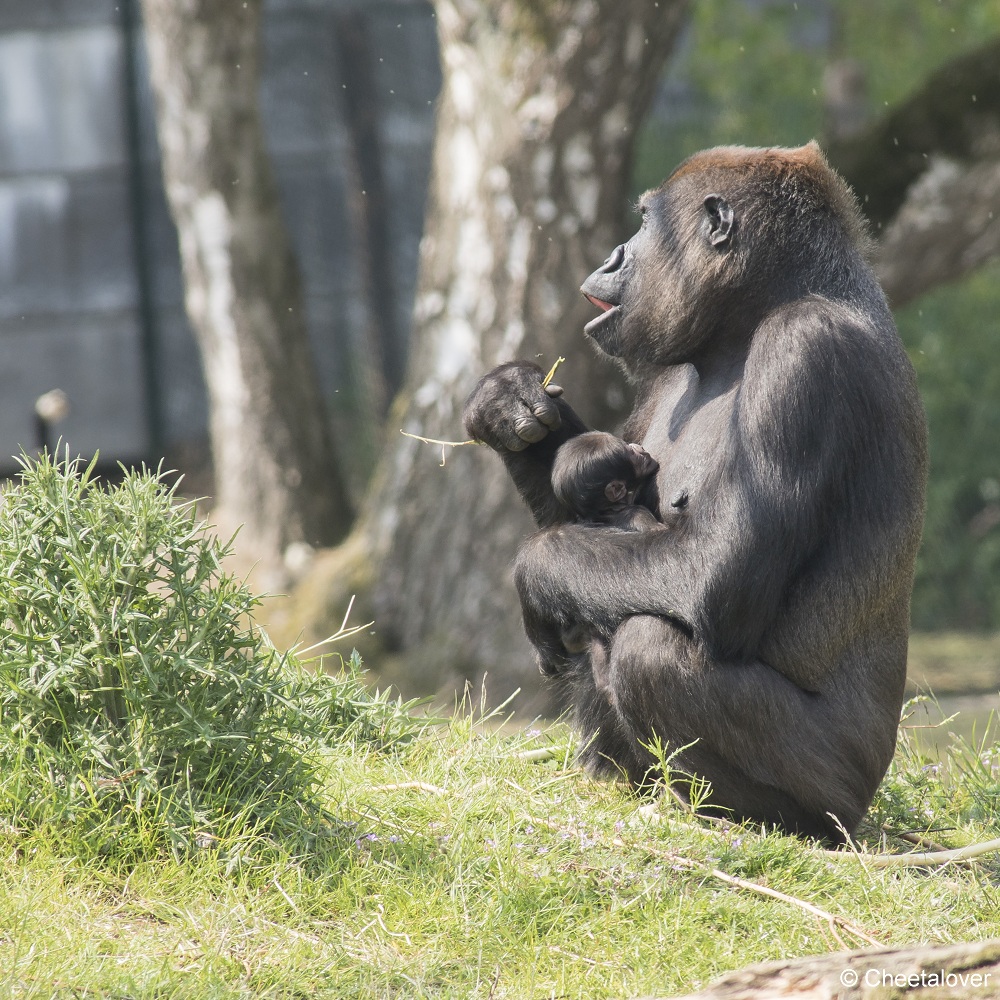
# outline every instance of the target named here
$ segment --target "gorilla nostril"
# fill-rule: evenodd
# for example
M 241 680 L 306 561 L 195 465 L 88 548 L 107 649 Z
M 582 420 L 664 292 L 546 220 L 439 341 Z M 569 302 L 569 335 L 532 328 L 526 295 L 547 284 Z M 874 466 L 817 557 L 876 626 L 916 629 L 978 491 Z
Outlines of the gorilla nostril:
M 601 272 L 608 273 L 615 271 L 621 266 L 624 258 L 624 245 L 619 245 L 606 260 L 600 269 Z

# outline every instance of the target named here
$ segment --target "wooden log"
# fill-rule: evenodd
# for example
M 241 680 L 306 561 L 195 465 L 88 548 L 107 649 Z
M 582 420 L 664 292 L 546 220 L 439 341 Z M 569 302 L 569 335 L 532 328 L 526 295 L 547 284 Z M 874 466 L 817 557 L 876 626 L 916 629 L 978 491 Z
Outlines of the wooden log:
M 752 965 L 724 975 L 700 992 L 676 1000 L 756 1000 L 790 997 L 800 1000 L 869 1000 L 910 997 L 921 1000 L 943 1000 L 947 998 L 1000 998 L 1000 938 L 989 941 L 940 946 L 933 945 L 888 949 L 868 949 Z

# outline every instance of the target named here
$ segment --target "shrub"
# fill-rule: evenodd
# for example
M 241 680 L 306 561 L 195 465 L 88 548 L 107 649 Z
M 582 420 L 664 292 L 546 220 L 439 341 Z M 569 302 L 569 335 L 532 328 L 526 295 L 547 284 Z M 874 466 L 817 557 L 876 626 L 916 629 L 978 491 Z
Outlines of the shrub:
M 0 813 L 16 827 L 41 825 L 75 829 L 88 850 L 108 853 L 167 844 L 178 850 L 249 832 L 277 835 L 314 828 L 324 817 L 317 788 L 323 748 L 346 739 L 380 746 L 405 738 L 416 726 L 406 705 L 365 689 L 356 653 L 340 677 L 309 669 L 292 653 L 278 653 L 252 619 L 258 599 L 221 567 L 230 548 L 196 521 L 192 505 L 180 503 L 160 475 L 127 471 L 119 485 L 104 485 L 80 462 L 43 457 L 22 460 L 22 473 L 0 498 L 0 751 Z

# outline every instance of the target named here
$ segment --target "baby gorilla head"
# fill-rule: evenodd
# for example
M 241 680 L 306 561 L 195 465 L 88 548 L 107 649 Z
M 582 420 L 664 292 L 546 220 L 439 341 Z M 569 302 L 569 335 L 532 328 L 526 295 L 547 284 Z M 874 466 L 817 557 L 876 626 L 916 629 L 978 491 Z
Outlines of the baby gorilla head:
M 569 439 L 558 449 L 552 469 L 552 488 L 557 499 L 578 519 L 585 522 L 614 523 L 618 514 L 635 504 L 637 495 L 653 479 L 659 468 L 658 464 L 639 444 L 629 444 L 610 434 L 602 432 L 587 432 Z

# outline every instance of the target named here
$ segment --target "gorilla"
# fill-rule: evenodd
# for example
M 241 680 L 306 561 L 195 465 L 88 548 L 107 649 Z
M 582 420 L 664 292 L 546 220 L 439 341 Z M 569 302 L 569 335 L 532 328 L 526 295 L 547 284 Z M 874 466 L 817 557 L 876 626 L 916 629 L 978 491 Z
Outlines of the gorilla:
M 639 444 L 625 442 L 608 433 L 592 431 L 571 438 L 560 446 L 553 463 L 552 490 L 557 499 L 578 521 L 615 526 L 623 530 L 652 530 L 662 527 L 654 512 L 658 506 L 655 476 L 660 466 Z
M 904 688 L 913 568 L 922 527 L 926 484 L 926 424 L 914 374 L 869 261 L 870 242 L 856 200 L 813 142 L 800 149 L 724 147 L 695 154 L 638 203 L 642 227 L 584 282 L 581 290 L 600 312 L 583 330 L 602 352 L 617 360 L 635 387 L 635 405 L 621 436 L 642 446 L 658 464 L 658 493 L 675 498 L 660 511 L 666 530 L 630 532 L 575 520 L 552 491 L 552 467 L 561 445 L 588 430 L 555 386 L 544 386 L 540 368 L 525 360 L 504 363 L 481 379 L 464 406 L 467 432 L 497 451 L 540 529 L 520 546 L 514 573 L 525 629 L 540 666 L 570 703 L 582 740 L 581 761 L 594 774 L 622 775 L 638 786 L 649 778 L 654 737 L 676 752 L 674 767 L 711 784 L 706 809 L 837 844 L 857 828 L 892 758 Z M 582 652 L 563 640 L 589 636 Z

